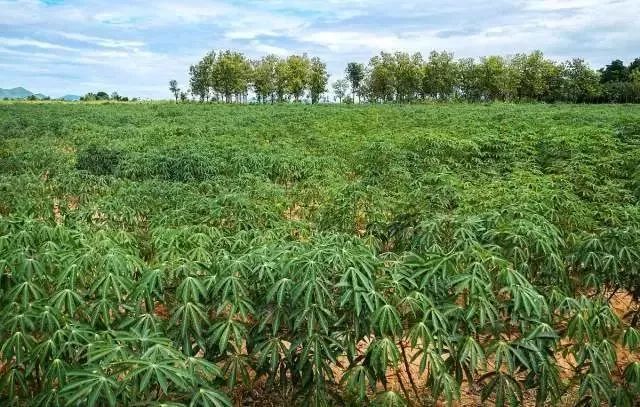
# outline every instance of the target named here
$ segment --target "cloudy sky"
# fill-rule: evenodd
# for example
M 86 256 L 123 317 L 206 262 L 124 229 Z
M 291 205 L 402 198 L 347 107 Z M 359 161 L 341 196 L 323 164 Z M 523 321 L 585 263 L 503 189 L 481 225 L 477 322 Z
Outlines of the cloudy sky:
M 342 75 L 345 63 L 352 60 L 364 62 L 381 50 L 419 51 L 426 55 L 432 49 L 453 51 L 457 57 L 475 57 L 491 54 L 509 54 L 540 49 L 549 57 L 560 60 L 580 56 L 597 68 L 616 58 L 628 61 L 640 56 L 640 0 L 464 0 L 456 2 L 422 0 L 307 0 L 303 1 L 269 0 L 110 0 L 0 0 L 0 88 L 23 87 L 57 97 L 66 94 L 82 94 L 95 90 L 117 91 L 122 95 L 155 98 L 170 98 L 166 84 L 173 78 L 185 85 L 188 67 L 210 49 L 237 49 L 252 57 L 272 53 L 283 55 L 306 52 L 326 61 L 333 80 Z

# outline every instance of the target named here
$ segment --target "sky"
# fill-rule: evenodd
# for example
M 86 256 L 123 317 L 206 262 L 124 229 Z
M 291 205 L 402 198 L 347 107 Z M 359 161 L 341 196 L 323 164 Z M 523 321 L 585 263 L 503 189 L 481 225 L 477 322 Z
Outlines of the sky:
M 459 57 L 477 57 L 496 54 L 507 55 L 540 49 L 550 58 L 558 61 L 580 56 L 597 69 L 614 59 L 622 59 L 627 63 L 640 55 L 640 0 L 463 0 L 459 1 L 401 0 L 309 0 L 305 1 L 267 0 L 127 0 L 0 0 L 0 88 L 22 87 L 54 97 L 102 90 L 132 97 L 162 99 L 170 98 L 168 81 L 175 78 L 183 88 L 187 88 L 188 68 L 210 50 L 234 49 L 254 58 L 270 53 L 284 56 L 303 52 L 319 57 L 327 63 L 331 82 L 342 77 L 346 63 L 352 61 L 365 62 L 381 51 L 422 52 L 425 56 L 432 50 L 447 50 Z

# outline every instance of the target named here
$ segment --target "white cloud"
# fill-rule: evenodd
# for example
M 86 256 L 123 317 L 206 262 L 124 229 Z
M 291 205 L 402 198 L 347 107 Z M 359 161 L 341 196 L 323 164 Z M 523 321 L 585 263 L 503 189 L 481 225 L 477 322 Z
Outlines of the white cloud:
M 640 14 L 640 0 L 498 0 L 488 3 L 484 0 L 445 3 L 433 0 L 409 0 L 401 2 L 386 0 L 309 0 L 305 2 L 249 0 L 241 2 L 230 0 L 157 0 L 153 2 L 145 0 L 67 0 L 50 7 L 37 0 L 0 0 L 3 19 L 0 29 L 0 79 L 28 87 L 33 83 L 43 88 L 33 90 L 48 93 L 63 86 L 84 87 L 93 84 L 131 96 L 167 97 L 166 82 L 175 78 L 185 85 L 188 67 L 210 49 L 238 49 L 253 57 L 273 53 L 279 55 L 307 52 L 326 61 L 331 72 L 341 76 L 346 62 L 354 60 L 365 62 L 381 50 L 429 53 L 432 49 L 452 51 L 459 57 L 514 53 L 540 49 L 551 58 L 583 57 L 596 68 L 615 58 L 633 59 L 640 49 L 640 38 L 637 34 L 637 19 Z M 61 79 L 56 81 L 52 79 L 57 73 Z
M 138 48 L 142 47 L 146 44 L 141 41 L 119 40 L 115 39 L 98 37 L 81 34 L 77 33 L 61 32 L 57 32 L 57 34 L 65 38 L 77 41 L 95 45 L 102 47 L 109 48 Z
M 26 38 L 20 38 L 0 37 L 0 45 L 7 47 L 32 47 L 44 49 L 56 50 L 73 51 L 72 48 L 48 42 Z

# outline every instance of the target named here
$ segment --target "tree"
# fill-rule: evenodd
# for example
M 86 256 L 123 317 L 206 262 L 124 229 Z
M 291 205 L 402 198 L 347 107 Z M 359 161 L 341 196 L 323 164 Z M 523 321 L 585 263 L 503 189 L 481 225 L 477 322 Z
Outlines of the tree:
M 339 103 L 342 103 L 342 99 L 346 94 L 348 90 L 349 83 L 348 80 L 344 79 L 339 79 L 334 82 L 332 86 L 335 97 L 338 98 Z
M 629 64 L 628 69 L 630 75 L 635 71 L 639 69 L 640 69 L 640 57 L 639 57 L 637 58 L 636 58 Z
M 369 62 L 368 67 L 366 88 L 367 86 L 368 95 L 371 100 L 376 100 L 384 102 L 394 100 L 395 86 L 394 80 L 395 64 L 393 56 L 389 53 L 381 52 L 378 56 L 374 56 Z
M 352 92 L 352 97 L 355 101 L 355 94 L 358 93 L 358 102 L 360 102 L 360 94 L 362 82 L 365 77 L 365 67 L 363 64 L 355 62 L 351 62 L 347 64 L 345 71 L 347 79 L 350 83 Z
M 561 76 L 561 67 L 553 62 L 545 59 L 542 51 L 535 51 L 530 54 L 519 54 L 515 55 L 510 64 L 511 72 L 517 80 L 517 95 L 519 99 L 540 100 L 549 94 L 552 89 L 552 82 Z
M 170 80 L 169 85 L 169 89 L 175 97 L 176 103 L 178 103 L 178 98 L 179 100 L 181 90 L 178 86 L 178 82 L 175 80 Z
M 283 59 L 278 59 L 275 65 L 275 72 L 274 83 L 275 93 L 277 97 L 278 102 L 284 102 L 287 95 L 288 81 L 289 77 L 287 60 Z
M 453 57 L 453 53 L 432 51 L 427 62 L 424 67 L 422 85 L 422 91 L 424 95 L 429 96 L 435 99 L 448 99 L 453 95 L 458 79 L 458 69 L 457 64 Z
M 198 97 L 200 101 L 209 101 L 210 92 L 212 87 L 212 70 L 216 59 L 216 55 L 213 51 L 206 54 L 196 65 L 192 65 L 189 70 L 190 76 L 190 86 L 191 92 L 194 97 Z
M 186 102 L 188 98 L 188 96 L 187 92 L 182 91 L 181 93 L 180 91 L 180 99 L 182 102 Z
M 581 59 L 576 58 L 564 63 L 563 70 L 563 77 L 564 79 L 562 96 L 565 100 L 576 103 L 582 103 L 592 101 L 599 95 L 600 91 L 599 78 L 597 73 L 593 70 Z
M 301 55 L 303 56 L 295 55 L 289 56 L 286 61 L 287 92 L 292 95 L 295 101 L 299 101 L 308 85 L 311 71 L 311 64 L 306 54 Z
M 459 84 L 458 88 L 462 98 L 469 101 L 481 100 L 483 98 L 481 84 L 480 68 L 473 58 L 463 58 L 458 61 L 459 77 Z
M 258 99 L 261 103 L 265 103 L 269 98 L 273 104 L 277 88 L 276 84 L 277 80 L 277 66 L 281 59 L 274 55 L 268 55 L 257 61 L 253 61 L 253 87 Z
M 236 102 L 240 102 L 245 95 L 248 89 L 251 76 L 251 64 L 242 53 L 228 50 L 219 54 L 212 68 L 212 83 L 214 90 L 222 95 L 227 103 L 231 102 L 234 95 Z
M 407 102 L 413 100 L 419 92 L 422 73 L 423 59 L 421 53 L 416 53 L 413 55 L 403 52 L 396 52 L 393 56 L 394 82 L 396 97 L 398 102 Z
M 629 77 L 629 71 L 628 69 L 621 60 L 617 59 L 618 60 L 614 60 L 604 68 L 600 69 L 601 75 L 600 79 L 601 83 L 615 82 L 624 82 L 628 81 Z
M 95 96 L 96 100 L 109 100 L 109 96 L 106 92 L 102 91 L 98 91 Z
M 515 94 L 515 84 L 510 75 L 508 69 L 507 62 L 502 56 L 489 56 L 481 58 L 478 67 L 478 85 L 480 98 L 484 100 L 504 100 L 508 99 Z
M 320 96 L 327 90 L 327 85 L 329 76 L 326 69 L 326 64 L 321 61 L 318 57 L 313 57 L 310 61 L 309 87 L 311 98 L 312 104 L 316 104 L 319 100 Z

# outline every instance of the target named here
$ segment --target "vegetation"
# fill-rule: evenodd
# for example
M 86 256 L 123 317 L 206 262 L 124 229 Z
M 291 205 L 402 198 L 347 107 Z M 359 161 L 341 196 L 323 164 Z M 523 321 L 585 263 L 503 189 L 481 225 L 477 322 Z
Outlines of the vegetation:
M 111 96 L 107 92 L 101 91 L 96 92 L 90 92 L 79 98 L 82 101 L 118 101 L 122 102 L 133 101 L 137 101 L 137 98 L 130 99 L 126 96 L 121 96 L 116 92 L 112 92 Z
M 382 53 L 371 58 L 367 66 L 356 62 L 348 63 L 345 70 L 345 79 L 350 86 L 352 95 L 344 101 L 351 102 L 356 100 L 377 103 L 391 102 L 402 103 L 437 100 L 492 101 L 532 101 L 586 103 L 640 103 L 640 57 L 626 66 L 619 59 L 596 72 L 580 59 L 574 59 L 561 63 L 546 59 L 540 51 L 507 57 L 489 56 L 475 60 L 471 58 L 455 59 L 452 53 L 432 51 L 426 59 L 419 52 L 411 55 L 405 52 Z M 251 62 L 240 52 L 225 51 L 220 53 L 210 52 L 198 64 L 190 67 L 190 83 L 192 96 L 202 101 L 246 102 L 248 91 L 254 91 L 258 102 L 300 101 L 307 93 L 311 102 L 316 104 L 327 89 L 328 77 L 325 64 L 317 58 L 295 55 L 284 58 L 270 55 Z M 335 98 L 342 101 L 347 91 L 343 80 L 337 79 L 332 86 Z
M 539 404 L 632 406 L 640 401 L 640 261 L 640 107 L 627 105 L 573 105 L 457 104 L 361 106 L 239 106 L 162 103 L 132 104 L 0 103 L 0 348 L 0 405 L 121 405 L 222 406 L 268 402 L 272 405 L 422 405 L 468 397 L 498 405 Z M 296 91 L 294 82 L 264 82 L 266 100 Z M 451 85 L 445 74 L 424 89 L 438 95 Z M 236 98 L 245 88 L 228 81 L 220 96 Z M 448 55 L 437 55 L 429 66 L 432 73 L 452 63 Z M 271 60 L 269 70 L 280 70 L 282 60 Z M 307 66 L 304 58 L 294 61 L 301 71 Z M 540 92 L 534 83 L 525 92 Z M 240 75 L 246 68 L 228 68 Z

